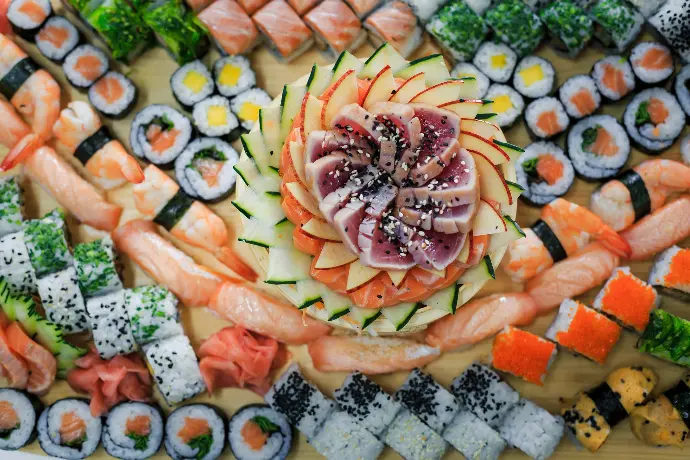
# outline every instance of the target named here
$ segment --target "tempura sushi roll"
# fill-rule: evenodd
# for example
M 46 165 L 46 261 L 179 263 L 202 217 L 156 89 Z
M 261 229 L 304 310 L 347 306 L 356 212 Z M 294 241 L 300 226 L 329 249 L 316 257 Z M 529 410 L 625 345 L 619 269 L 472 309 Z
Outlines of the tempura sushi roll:
M 235 140 L 240 136 L 239 121 L 231 109 L 230 101 L 225 96 L 216 95 L 203 100 L 196 104 L 193 109 L 192 116 L 196 130 L 203 136 L 217 138 L 221 138 L 230 142 Z
M 468 410 L 461 407 L 460 411 L 451 422 L 442 434 L 444 439 L 463 455 L 466 459 L 487 460 L 496 460 L 506 448 L 507 444 L 498 433 L 485 422 Z
M 164 438 L 164 422 L 161 410 L 154 405 L 133 401 L 118 404 L 109 410 L 103 426 L 102 437 L 103 445 L 107 453 L 112 457 L 124 460 L 142 460 L 153 456 L 160 448 Z
M 559 444 L 564 433 L 565 423 L 562 417 L 552 415 L 546 410 L 523 398 L 511 410 L 507 415 L 504 422 L 499 429 L 501 436 L 511 445 L 519 449 L 532 458 L 537 459 L 545 459 L 551 456 Z
M 175 169 L 179 184 L 187 194 L 206 202 L 216 202 L 222 200 L 231 194 L 235 187 L 237 177 L 233 167 L 239 160 L 239 154 L 231 145 L 219 139 L 209 138 L 199 138 L 191 143 L 178 158 L 175 163 Z
M 513 87 L 525 97 L 534 99 L 547 96 L 553 92 L 556 73 L 551 63 L 545 59 L 537 56 L 527 56 L 518 63 L 513 76 Z
M 525 106 L 524 100 L 520 94 L 512 88 L 506 85 L 494 83 L 490 86 L 485 96 L 485 99 L 493 101 L 492 111 L 496 113 L 496 117 L 491 121 L 496 123 L 500 128 L 507 129 L 513 125 L 523 113 Z
M 273 0 L 253 15 L 252 19 L 265 38 L 269 46 L 276 56 L 284 62 L 288 62 L 307 51 L 314 43 L 312 32 L 302 19 L 297 14 L 284 0 Z M 337 30 L 333 30 L 334 35 Z
M 4 236 L 0 238 L 0 276 L 6 282 L 10 294 L 16 296 L 33 295 L 37 293 L 37 281 L 35 271 L 31 263 L 28 249 L 25 243 L 25 236 L 23 232 L 16 232 Z
M 575 124 L 568 134 L 567 143 L 567 151 L 577 174 L 588 180 L 599 180 L 611 178 L 619 173 L 629 158 L 631 148 L 629 139 L 624 129 L 615 118 L 609 115 L 595 115 L 584 119 Z
M 224 96 L 230 98 L 250 89 L 256 85 L 256 76 L 254 71 L 252 70 L 250 60 L 243 56 L 227 56 L 216 61 L 213 67 L 213 77 L 219 93 Z
M 237 55 L 249 53 L 253 49 L 261 42 L 261 37 L 257 28 L 251 18 L 235 0 L 216 0 L 197 15 L 198 20 L 206 26 L 221 54 L 228 55 Z
M 344 0 L 347 4 L 355 13 L 359 18 L 365 18 L 377 8 L 385 0 Z
M 79 281 L 79 286 L 82 293 L 87 298 L 106 294 L 115 291 L 123 289 L 123 285 L 119 275 L 119 271 L 117 265 L 117 258 L 111 238 L 109 236 L 89 243 L 81 243 L 74 247 L 74 265 L 76 269 Z
M 72 265 L 73 260 L 68 241 L 68 229 L 61 210 L 54 210 L 40 219 L 25 221 L 24 226 L 24 241 L 28 250 L 30 260 L 38 278 L 63 270 Z
M 657 378 L 652 370 L 641 367 L 624 367 L 616 370 L 609 374 L 603 383 L 587 391 L 579 393 L 570 404 L 561 410 L 566 426 L 572 434 L 571 438 L 575 443 L 595 452 L 603 445 L 608 438 L 612 429 L 627 417 L 630 412 L 645 402 L 657 383 Z
M 379 47 L 385 43 L 389 44 L 401 54 L 403 58 L 407 58 L 421 45 L 423 38 L 423 30 L 419 24 L 417 19 L 409 5 L 402 1 L 397 0 L 385 4 L 368 16 L 363 25 L 368 32 L 370 40 L 374 46 Z
M 499 427 L 503 422 L 507 414 L 518 402 L 520 398 L 519 394 L 505 382 L 501 380 L 500 376 L 493 370 L 479 363 L 475 362 L 468 367 L 465 371 L 452 382 L 450 391 L 459 399 L 460 403 L 493 428 Z
M 432 376 L 417 368 L 410 373 L 405 381 L 395 394 L 396 399 L 437 433 L 442 433 L 460 410 L 460 405 L 454 396 L 434 380 Z
M 459 78 L 468 77 L 473 78 L 476 86 L 476 94 L 478 98 L 484 98 L 491 83 L 488 77 L 483 73 L 474 65 L 470 63 L 460 63 L 454 67 L 451 73 L 452 78 Z
M 686 115 L 675 97 L 663 88 L 650 88 L 636 94 L 626 108 L 623 119 L 626 130 L 638 148 L 647 154 L 659 154 L 671 146 L 680 135 L 685 126 Z
M 164 444 L 166 452 L 173 460 L 180 460 L 194 458 L 201 460 L 213 460 L 221 456 L 225 446 L 226 434 L 226 422 L 224 413 L 216 407 L 206 404 L 190 404 L 178 408 L 168 415 L 165 425 L 165 439 Z
M 183 335 L 184 331 L 180 322 L 178 307 L 178 299 L 166 288 L 162 286 L 150 285 L 125 290 L 125 306 L 131 325 L 132 334 L 137 344 L 142 345 L 155 341 L 178 335 Z
M 329 415 L 321 429 L 309 442 L 319 454 L 329 459 L 351 458 L 361 460 L 377 460 L 385 447 L 383 442 L 359 425 L 345 412 L 333 411 Z
M 437 433 L 408 410 L 403 408 L 396 416 L 389 428 L 385 433 L 383 441 L 405 459 L 417 459 L 440 460 L 446 452 L 447 448 L 447 442 Z
M 0 417 L 3 423 L 0 429 L 0 450 L 7 451 L 17 450 L 31 443 L 35 440 L 37 435 L 36 430 L 37 421 L 43 409 L 43 404 L 37 396 L 31 394 L 20 390 L 9 388 L 2 388 L 0 391 Z
M 620 100 L 635 89 L 635 75 L 631 66 L 626 58 L 618 55 L 613 55 L 600 59 L 594 63 L 591 75 L 601 95 L 606 99 L 613 102 Z
M 645 20 L 641 14 L 624 0 L 599 0 L 589 9 L 589 13 L 595 24 L 594 31 L 595 36 L 603 45 L 606 49 L 610 49 L 620 53 L 626 50 L 633 41 L 637 38 L 640 33 Z
M 676 97 L 688 117 L 690 117 L 690 65 L 686 65 L 676 76 L 674 82 L 674 89 Z
M 567 299 L 562 302 L 556 317 L 546 332 L 546 337 L 567 349 L 600 364 L 604 364 L 608 356 L 619 339 L 621 334 L 620 326 L 602 314 L 572 299 Z
M 532 101 L 527 107 L 525 111 L 525 119 L 530 137 L 538 139 L 549 139 L 566 131 L 570 123 L 570 120 L 563 104 L 556 97 L 544 97 Z
M 647 20 L 653 26 L 656 31 L 669 45 L 686 63 L 690 63 L 690 47 L 688 44 L 688 32 L 690 29 L 690 0 L 672 0 L 664 3 L 655 14 Z
M 636 8 L 644 18 L 648 18 L 658 11 L 661 6 L 667 1 L 665 0 L 628 0 L 628 2 Z
M 500 371 L 509 373 L 521 378 L 526 381 L 538 385 L 543 385 L 550 367 L 556 358 L 557 352 L 556 344 L 529 332 L 507 325 L 500 333 L 495 336 L 491 353 L 491 363 L 494 368 Z
M 109 62 L 108 58 L 104 52 L 92 45 L 88 44 L 78 46 L 65 57 L 62 67 L 64 73 L 69 82 L 76 88 L 84 90 L 90 87 L 109 70 Z
M 51 322 L 61 327 L 65 334 L 74 334 L 89 330 L 91 325 L 85 302 L 79 287 L 79 278 L 74 267 L 69 267 L 64 270 L 41 278 L 37 281 L 38 291 L 41 299 L 41 303 L 47 319 Z
M 544 24 L 550 36 L 550 43 L 556 50 L 561 52 L 572 58 L 576 57 L 589 42 L 593 35 L 593 22 L 582 7 L 572 0 L 556 0 L 539 12 L 539 16 Z
M 687 300 L 690 295 L 690 249 L 684 249 L 677 246 L 673 246 L 658 255 L 650 272 L 649 279 L 650 284 L 661 289 L 665 292 L 676 295 L 682 299 Z
M 643 442 L 653 447 L 673 446 L 682 447 L 690 432 L 690 413 L 688 409 L 688 401 L 690 401 L 690 375 L 686 375 L 676 385 L 654 399 L 630 412 L 630 427 L 635 436 Z
M 120 290 L 103 296 L 88 299 L 86 305 L 95 345 L 100 357 L 107 360 L 119 355 L 129 354 L 137 349 L 136 343 L 132 334 L 130 322 L 125 307 L 124 291 Z
M 50 0 L 12 0 L 9 4 L 5 11 L 6 17 L 15 33 L 26 40 L 33 42 L 36 35 L 46 21 L 53 13 Z
M 517 179 L 517 183 L 524 189 L 521 198 L 531 204 L 537 206 L 543 206 L 566 194 L 574 182 L 574 170 L 570 160 L 559 146 L 550 142 L 536 142 L 528 145 L 515 163 Z
M 66 459 L 80 459 L 88 457 L 94 453 L 98 446 L 101 438 L 102 422 L 100 417 L 94 417 L 91 413 L 88 400 L 77 398 L 66 398 L 55 402 L 44 410 L 39 417 L 37 426 L 39 443 L 42 450 L 50 456 Z
M 671 50 L 667 47 L 660 43 L 647 41 L 640 43 L 633 48 L 630 55 L 630 61 L 635 75 L 643 85 L 653 85 L 662 83 L 671 77 L 675 70 L 675 67 Z
M 587 75 L 577 75 L 570 78 L 564 82 L 559 91 L 559 98 L 570 116 L 575 119 L 579 119 L 591 115 L 598 110 L 601 104 L 601 96 L 593 79 Z
M 67 19 L 61 16 L 53 16 L 46 21 L 36 35 L 35 39 L 37 47 L 41 54 L 54 62 L 61 63 L 64 59 L 73 49 L 77 47 L 81 39 L 80 31 Z
M 419 18 L 420 22 L 425 23 L 430 20 L 433 15 L 448 1 L 446 0 L 404 0 L 412 9 L 417 17 Z
M 509 47 L 505 44 L 488 41 L 482 44 L 477 51 L 474 57 L 473 62 L 476 67 L 494 82 L 504 83 L 509 81 L 517 63 L 517 54 Z
M 23 199 L 19 176 L 10 176 L 0 179 L 0 238 L 9 234 L 21 231 L 24 219 L 23 210 Z
M 252 404 L 243 407 L 233 415 L 229 422 L 228 429 L 228 438 L 230 449 L 237 460 L 284 460 L 288 457 L 292 444 L 292 428 L 285 416 L 265 405 L 259 404 Z M 258 434 L 255 439 L 247 439 L 250 433 Z M 264 440 L 262 444 L 256 441 L 260 439 Z
M 183 335 L 177 335 L 161 340 L 155 341 L 143 347 L 144 352 L 148 366 L 161 394 L 169 405 L 175 405 L 193 397 L 202 392 L 206 389 L 195 353 L 188 338 Z
M 644 281 L 633 275 L 629 267 L 618 267 L 614 271 L 592 304 L 594 308 L 608 315 L 616 320 L 623 326 L 642 333 L 648 324 L 651 311 L 658 307 L 659 299 L 655 289 Z
M 174 161 L 182 152 L 188 144 L 193 134 L 192 124 L 188 118 L 178 111 L 169 106 L 160 104 L 153 104 L 138 112 L 133 121 L 130 133 L 130 143 L 134 154 L 138 157 L 146 160 L 160 167 L 167 168 L 172 167 Z
M 259 88 L 253 88 L 239 94 L 232 99 L 231 104 L 232 111 L 238 118 L 242 128 L 247 131 L 251 131 L 259 118 L 259 112 L 261 108 L 267 107 L 271 104 L 272 100 L 271 96 L 265 91 Z
M 429 18 L 425 28 L 445 54 L 454 60 L 460 62 L 470 60 L 486 37 L 488 33 L 488 29 L 483 19 L 470 9 L 463 1 L 453 0 L 445 5 Z M 414 3 L 440 3 L 438 2 L 429 2 L 425 0 L 420 0 Z
M 195 60 L 184 65 L 174 72 L 170 80 L 171 89 L 176 101 L 187 111 L 191 111 L 194 105 L 211 96 L 215 90 L 214 81 L 210 72 L 203 62 L 199 60 Z
M 116 119 L 121 119 L 129 115 L 137 103 L 138 92 L 136 87 L 132 81 L 122 73 L 114 71 L 109 71 L 94 83 L 89 89 L 88 93 L 89 101 L 100 113 L 109 118 Z
M 484 18 L 487 24 L 498 38 L 513 49 L 519 57 L 527 56 L 535 50 L 544 38 L 544 27 L 538 16 L 521 0 L 504 0 L 497 3 L 485 13 Z
M 353 51 L 363 44 L 366 39 L 366 33 L 357 15 L 341 0 L 325 0 L 310 11 L 303 17 L 304 21 L 314 33 L 317 46 L 331 58 L 335 58 L 346 50 Z

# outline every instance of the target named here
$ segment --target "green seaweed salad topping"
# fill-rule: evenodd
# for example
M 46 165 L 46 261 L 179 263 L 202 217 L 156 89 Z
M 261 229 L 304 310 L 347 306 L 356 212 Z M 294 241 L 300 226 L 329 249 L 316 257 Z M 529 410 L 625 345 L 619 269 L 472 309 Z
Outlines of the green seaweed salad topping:
M 97 32 L 109 48 L 114 58 L 129 62 L 151 44 L 153 36 L 151 31 L 145 24 L 139 13 L 134 9 L 137 5 L 131 5 L 127 0 L 91 0 L 82 11 L 84 18 Z
M 650 316 L 650 321 L 642 336 L 639 340 L 637 346 L 642 351 L 683 366 L 690 367 L 690 322 L 669 313 L 663 310 L 657 309 L 652 312 Z
M 520 57 L 530 54 L 540 43 L 544 36 L 544 29 L 541 20 L 529 8 L 522 0 L 504 0 L 488 9 L 485 15 L 486 23 L 491 27 L 498 38 L 502 41 L 510 46 Z
M 210 45 L 207 29 L 203 23 L 197 19 L 196 15 L 185 7 L 181 0 L 155 1 L 143 9 L 143 20 L 154 32 L 159 39 L 163 43 L 177 63 L 181 65 L 196 59 L 206 53 Z
M 436 13 L 427 26 L 429 32 L 441 42 L 447 44 L 452 51 L 456 58 L 465 60 L 471 58 L 477 48 L 488 32 L 488 29 L 483 19 L 475 13 L 463 1 L 452 1 L 444 6 Z
M 110 285 L 112 280 L 118 277 L 117 270 L 113 258 L 112 248 L 102 240 L 97 240 L 92 242 L 79 244 L 74 249 L 74 256 L 77 262 L 76 267 L 79 285 L 83 294 L 88 297 L 96 294 Z
M 593 33 L 593 24 L 591 19 L 582 8 L 571 0 L 562 0 L 552 3 L 540 11 L 539 16 L 542 21 L 545 25 L 557 39 L 561 41 L 570 52 L 577 53 L 591 40 Z
M 195 456 L 196 460 L 201 460 L 208 454 L 213 443 L 213 434 L 207 434 L 205 435 L 199 436 L 189 441 L 188 446 L 193 449 L 198 449 Z

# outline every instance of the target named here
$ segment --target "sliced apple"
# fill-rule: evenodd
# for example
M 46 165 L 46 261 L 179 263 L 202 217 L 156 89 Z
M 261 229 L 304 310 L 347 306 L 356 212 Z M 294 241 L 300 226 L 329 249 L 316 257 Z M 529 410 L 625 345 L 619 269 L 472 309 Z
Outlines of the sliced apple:
M 321 114 L 321 118 L 322 126 L 328 128 L 332 120 L 335 116 L 344 106 L 358 102 L 358 96 L 359 96 L 357 79 L 355 70 L 351 69 L 344 74 L 328 89 L 323 98 L 324 102 Z
M 495 165 L 499 165 L 510 161 L 510 157 L 506 153 L 493 143 L 473 133 L 461 132 L 458 141 L 461 147 L 470 150 L 480 153 L 486 157 Z
M 380 273 L 380 270 L 365 266 L 363 266 L 358 260 L 350 263 L 349 269 L 346 290 L 350 291 L 359 287 L 368 282 Z
M 320 219 L 313 218 L 300 228 L 307 234 L 320 239 L 337 242 L 343 241 L 340 236 L 330 224 Z
M 404 103 L 408 103 L 410 99 L 421 92 L 426 88 L 424 72 L 417 73 L 402 83 L 389 98 L 389 102 Z
M 482 100 L 473 99 L 471 100 L 466 100 L 446 102 L 438 107 L 454 112 L 462 118 L 474 118 L 477 114 L 483 103 Z
M 456 262 L 460 264 L 467 264 L 470 258 L 472 246 L 472 233 L 469 233 L 466 238 L 463 247 L 460 252 L 457 258 L 456 257 Z
M 481 197 L 498 203 L 511 205 L 513 203 L 511 194 L 507 184 L 499 168 L 494 165 L 487 157 L 480 153 L 475 151 L 469 150 L 474 159 L 477 170 L 479 174 L 479 180 Z
M 289 152 L 295 169 L 298 177 L 302 183 L 302 184 L 306 184 L 305 171 L 305 162 L 304 151 L 305 149 L 303 144 L 297 142 L 291 141 L 289 147 Z
M 319 209 L 317 202 L 309 192 L 298 182 L 293 182 L 286 184 L 286 188 L 301 205 L 314 216 L 325 220 Z
M 446 273 L 446 269 L 440 270 L 431 269 L 423 267 L 420 266 L 419 268 L 431 274 L 441 278 L 445 277 Z
M 364 109 L 369 110 L 372 105 L 378 102 L 384 102 L 388 100 L 395 90 L 397 85 L 396 85 L 392 70 L 390 66 L 386 66 L 380 71 L 372 81 L 364 97 L 363 104 Z
M 358 260 L 358 256 L 355 254 L 349 251 L 345 245 L 341 243 L 326 242 L 316 262 L 315 267 L 317 269 L 326 269 L 338 267 L 351 263 Z
M 490 204 L 482 198 L 480 201 L 477 214 L 475 218 L 472 232 L 474 236 L 491 235 L 507 231 L 506 224 L 499 212 Z
M 424 103 L 437 106 L 452 101 L 456 101 L 461 98 L 464 90 L 465 82 L 461 80 L 448 80 L 427 88 L 410 99 L 410 103 Z
M 493 141 L 498 136 L 503 136 L 503 134 L 498 126 L 492 123 L 472 118 L 463 118 L 461 121 L 460 128 L 462 132 L 471 133 L 475 134 L 489 141 Z
M 323 129 L 321 114 L 323 107 L 323 102 L 309 93 L 307 93 L 303 100 L 301 109 L 302 129 L 301 134 L 303 143 L 306 144 L 306 140 L 312 131 L 321 130 Z
M 389 270 L 386 272 L 395 286 L 395 287 L 399 287 L 402 283 L 408 272 L 408 270 Z

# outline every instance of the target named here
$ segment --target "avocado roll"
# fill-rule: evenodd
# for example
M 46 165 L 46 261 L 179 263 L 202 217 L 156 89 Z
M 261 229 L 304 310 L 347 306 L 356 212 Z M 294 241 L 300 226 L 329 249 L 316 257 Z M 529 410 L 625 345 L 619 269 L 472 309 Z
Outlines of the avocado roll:
M 221 455 L 225 447 L 226 431 L 226 423 L 225 416 L 222 411 L 213 406 L 205 404 L 191 404 L 177 408 L 169 415 L 165 424 L 165 439 L 164 443 L 167 454 L 174 460 L 194 458 L 198 460 L 214 460 Z
M 521 57 L 531 54 L 539 45 L 544 37 L 544 27 L 538 16 L 521 0 L 501 0 L 485 13 L 484 18 L 489 27 L 500 40 L 509 46 Z
M 107 453 L 112 457 L 124 460 L 141 460 L 151 457 L 159 450 L 164 438 L 164 429 L 163 414 L 157 406 L 141 402 L 128 401 L 118 404 L 109 411 L 103 425 L 102 437 L 103 445 Z
M 599 0 L 589 9 L 589 14 L 594 23 L 594 35 L 605 48 L 619 53 L 624 52 L 639 35 L 645 20 L 643 16 L 628 3 L 624 0 Z
M 543 58 L 535 56 L 527 56 L 518 63 L 513 78 L 513 87 L 525 97 L 535 99 L 547 96 L 553 92 L 554 88 L 556 72 L 552 64 L 547 60 Z
M 95 46 L 89 44 L 85 44 L 77 47 L 66 56 L 62 66 L 63 71 L 71 85 L 78 89 L 84 90 L 90 87 L 109 70 L 109 60 L 105 53 Z
M 181 187 L 188 195 L 206 202 L 217 202 L 229 196 L 235 188 L 237 177 L 233 168 L 239 159 L 239 155 L 231 145 L 219 139 L 209 138 L 199 138 L 191 143 L 177 159 L 175 163 L 176 176 Z
M 512 88 L 506 85 L 494 83 L 489 88 L 485 97 L 487 99 L 493 101 L 492 111 L 496 114 L 494 122 L 504 129 L 506 129 L 513 125 L 522 114 L 524 110 L 525 106 L 524 100 L 520 94 Z
M 547 29 L 550 39 L 550 43 L 556 50 L 574 59 L 589 42 L 593 35 L 593 25 L 592 21 L 583 8 L 575 2 L 571 0 L 557 0 L 540 11 L 539 16 Z
M 568 134 L 567 143 L 567 150 L 576 173 L 587 180 L 599 180 L 612 178 L 618 174 L 629 158 L 631 148 L 629 139 L 624 129 L 615 118 L 609 115 L 596 115 L 584 119 L 574 125 Z
M 641 337 L 637 343 L 637 348 L 642 352 L 648 353 L 658 358 L 672 362 L 681 366 L 690 367 L 690 350 L 687 345 L 687 339 L 690 334 L 690 321 L 684 319 L 660 309 L 652 311 L 649 323 Z
M 92 416 L 88 400 L 80 398 L 67 398 L 58 401 L 47 407 L 40 415 L 37 427 L 39 444 L 43 451 L 51 457 L 55 457 L 74 460 L 88 457 L 94 453 L 100 443 L 102 427 L 101 418 Z
M 287 458 L 292 446 L 292 428 L 285 416 L 266 405 L 260 404 L 252 404 L 243 407 L 233 415 L 228 426 L 228 439 L 231 451 L 237 460 L 283 460 Z M 256 438 L 250 438 L 250 433 L 256 433 Z
M 240 137 L 239 121 L 231 109 L 230 101 L 223 96 L 217 95 L 208 98 L 199 102 L 194 106 L 193 113 L 194 126 L 200 134 L 204 136 L 221 138 L 229 142 L 233 141 Z
M 560 147 L 550 142 L 536 142 L 526 147 L 524 152 L 518 159 L 515 164 L 518 184 L 525 189 L 521 198 L 531 204 L 537 206 L 543 206 L 566 194 L 574 182 L 574 170 L 571 162 Z
M 570 116 L 575 119 L 579 119 L 591 115 L 599 109 L 601 105 L 601 96 L 597 88 L 595 81 L 588 75 L 576 75 L 565 81 L 559 90 L 559 98 Z
M 81 34 L 74 24 L 67 19 L 61 16 L 53 16 L 46 21 L 36 35 L 35 39 L 37 47 L 41 54 L 54 62 L 61 63 L 64 59 L 73 49 L 77 47 L 81 39 Z
M 239 94 L 232 99 L 231 104 L 232 111 L 238 118 L 242 128 L 247 131 L 251 131 L 258 121 L 260 108 L 267 107 L 273 102 L 271 97 L 265 90 L 258 88 L 253 88 Z
M 482 98 L 485 96 L 491 83 L 488 77 L 477 68 L 474 64 L 468 63 L 460 63 L 454 67 L 451 73 L 451 78 L 460 78 L 467 77 L 474 78 L 477 90 L 477 97 Z
M 33 42 L 36 35 L 46 21 L 53 13 L 50 0 L 12 0 L 9 5 L 5 13 L 14 32 L 21 37 L 28 41 Z
M 635 436 L 643 442 L 651 446 L 658 447 L 671 446 L 682 447 L 690 433 L 690 375 L 687 375 L 674 386 L 655 399 L 635 409 L 630 415 L 630 426 Z
M 504 44 L 487 41 L 482 44 L 477 51 L 474 57 L 473 62 L 476 67 L 493 81 L 499 83 L 504 83 L 509 81 L 517 63 L 517 55 L 511 48 Z
M 452 0 L 431 16 L 426 26 L 427 31 L 447 56 L 458 62 L 466 61 L 472 58 L 488 33 L 488 29 L 483 18 L 479 16 L 461 0 Z
M 615 102 L 621 99 L 634 90 L 636 85 L 636 81 L 634 72 L 629 62 L 625 57 L 618 55 L 613 55 L 600 59 L 594 63 L 591 75 L 601 95 L 608 101 Z
M 690 118 L 690 65 L 685 65 L 675 77 L 674 85 L 673 85 L 676 97 L 688 117 Z
M 199 60 L 195 60 L 182 66 L 171 75 L 170 84 L 173 95 L 177 102 L 186 110 L 191 112 L 196 104 L 211 96 L 215 90 L 213 79 L 210 72 L 203 62 Z
M 3 422 L 0 428 L 0 450 L 7 451 L 17 450 L 33 442 L 36 438 L 36 427 L 37 421 L 43 409 L 43 404 L 37 396 L 31 394 L 20 390 L 9 388 L 2 388 L 0 391 L 0 418 Z
M 565 131 L 571 123 L 564 107 L 558 99 L 553 97 L 544 97 L 533 101 L 527 107 L 525 113 L 525 119 L 530 137 L 534 139 L 548 139 L 558 135 Z
M 192 125 L 188 118 L 178 111 L 167 105 L 154 104 L 145 108 L 138 113 L 133 120 L 130 132 L 130 143 L 134 154 L 138 157 L 146 160 L 160 167 L 169 168 L 173 166 L 175 160 L 182 152 L 188 144 L 193 134 Z
M 663 88 L 651 88 L 638 93 L 627 106 L 623 116 L 623 122 L 628 133 L 637 147 L 644 152 L 653 155 L 658 155 L 673 145 L 685 127 L 686 115 L 675 97 Z

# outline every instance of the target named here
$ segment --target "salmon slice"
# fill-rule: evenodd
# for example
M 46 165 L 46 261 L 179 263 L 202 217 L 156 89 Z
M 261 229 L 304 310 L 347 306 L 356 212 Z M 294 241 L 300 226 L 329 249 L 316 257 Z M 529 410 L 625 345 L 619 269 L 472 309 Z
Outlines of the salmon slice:
M 595 141 L 589 148 L 591 152 L 601 156 L 613 156 L 617 154 L 619 150 L 618 146 L 615 141 L 615 140 L 608 130 L 600 126 L 596 127 L 597 132 Z
M 344 293 L 346 292 L 347 284 L 347 280 L 349 272 L 349 266 L 345 265 L 329 269 L 318 269 L 314 268 L 318 257 L 315 257 L 313 261 L 310 273 L 313 278 L 325 285 L 335 292 Z
M 553 111 L 549 111 L 541 113 L 536 123 L 537 127 L 545 133 L 547 137 L 560 133 L 562 129 L 558 121 L 558 118 L 556 112 L 552 110 Z
M 206 26 L 218 45 L 227 53 L 231 55 L 243 54 L 250 50 L 256 42 L 258 37 L 258 31 L 250 16 L 246 13 L 238 3 L 233 0 L 216 0 L 209 6 L 196 16 Z
M 577 109 L 579 113 L 583 116 L 593 113 L 597 109 L 596 103 L 591 93 L 588 89 L 584 88 L 571 96 L 570 101 Z
M 304 16 L 304 20 L 321 38 L 335 53 L 341 53 L 351 47 L 357 41 L 362 29 L 361 22 L 348 6 L 340 0 L 326 0 L 313 9 Z
M 85 439 L 87 427 L 85 421 L 74 412 L 70 411 L 62 414 L 60 426 L 59 430 L 60 440 L 63 445 L 73 445 Z
M 0 328 L 0 366 L 3 370 L 6 377 L 11 388 L 25 389 L 27 385 L 29 377 L 29 369 L 27 363 L 16 353 L 11 348 L 8 339 L 3 329 Z
M 196 13 L 200 12 L 206 8 L 211 4 L 213 3 L 213 0 L 186 0 L 186 4 Z
M 37 35 L 37 40 L 50 43 L 51 44 L 58 49 L 62 47 L 67 39 L 70 37 L 69 32 L 65 28 L 52 25 L 49 24 L 41 28 Z
M 240 4 L 247 14 L 251 15 L 255 13 L 258 9 L 265 5 L 270 0 L 237 0 L 239 4 Z
M 382 40 L 390 44 L 405 57 L 411 52 L 409 47 L 410 41 L 416 40 L 417 30 L 417 19 L 409 5 L 401 1 L 395 1 L 388 4 L 376 11 L 365 20 L 366 26 L 370 29 L 375 30 Z
M 506 326 L 528 325 L 537 317 L 538 307 L 529 295 L 522 293 L 511 293 L 509 294 L 497 294 L 475 300 L 463 306 L 453 315 L 449 315 L 433 323 L 427 330 L 425 340 L 427 344 L 439 348 L 443 351 L 449 351 L 468 347 L 496 334 Z
M 381 3 L 381 0 L 345 0 L 350 7 L 360 18 L 365 16 Z
M 325 336 L 309 344 L 308 350 L 315 368 L 322 372 L 351 372 L 358 371 L 368 375 L 385 374 L 401 371 L 408 371 L 417 367 L 421 367 L 439 358 L 440 350 L 434 347 L 422 344 L 409 340 L 391 337 L 387 338 L 363 336 Z
M 268 439 L 269 434 L 263 431 L 263 429 L 257 423 L 250 419 L 244 425 L 240 430 L 240 434 L 245 443 L 251 450 L 258 451 L 264 447 Z
M 13 0 L 0 0 L 0 34 L 7 35 L 12 34 L 12 28 L 8 18 L 7 14 L 10 4 Z
M 204 180 L 211 188 L 217 185 L 220 172 L 224 168 L 224 163 L 210 159 L 201 159 L 194 162 L 194 167 L 197 169 Z
M 304 45 L 312 39 L 312 33 L 303 21 L 284 0 L 272 1 L 255 13 L 252 18 L 255 24 L 270 41 L 283 58 L 289 58 Z
M 92 81 L 96 79 L 100 76 L 102 72 L 101 63 L 100 59 L 96 56 L 87 54 L 79 57 L 75 63 L 73 69 L 78 72 L 86 79 Z
M 293 8 L 298 15 L 302 16 L 320 2 L 320 0 L 287 0 L 289 5 Z
M 651 97 L 648 102 L 647 109 L 650 116 L 652 123 L 656 125 L 663 124 L 667 119 L 669 115 L 669 111 L 666 107 L 663 101 L 657 98 Z
M 119 79 L 109 75 L 106 75 L 98 80 L 94 85 L 94 90 L 106 101 L 113 103 L 118 101 L 123 97 L 125 90 Z
M 55 357 L 46 349 L 29 338 L 20 327 L 18 323 L 14 322 L 5 331 L 10 348 L 18 355 L 26 361 L 29 372 L 28 382 L 26 387 L 27 391 L 38 395 L 42 395 L 46 393 L 52 385 L 55 379 L 57 370 L 57 363 Z
M 299 227 L 305 224 L 315 217 L 307 209 L 302 206 L 299 202 L 285 186 L 281 186 L 282 198 L 281 206 L 288 220 Z
M 37 3 L 28 1 L 22 4 L 18 9 L 18 11 L 25 14 L 30 19 L 34 22 L 38 24 L 42 23 L 47 17 L 45 10 Z
M 636 224 L 622 232 L 621 236 L 632 246 L 632 253 L 630 260 L 638 261 L 645 260 L 690 236 L 690 195 L 684 195 L 675 200 L 640 220 Z
M 563 177 L 564 169 L 563 164 L 550 154 L 540 155 L 536 168 L 537 174 L 550 185 L 554 185 Z
M 20 427 L 21 421 L 11 402 L 4 400 L 0 402 L 0 433 L 5 436 Z
M 352 293 L 350 296 L 355 305 L 361 308 L 374 309 L 382 308 L 385 305 L 386 287 L 387 274 L 382 273 Z
M 615 92 L 616 94 L 621 95 L 627 94 L 628 88 L 625 82 L 625 76 L 622 70 L 608 63 L 603 65 L 603 74 L 602 81 L 603 85 Z
M 210 427 L 206 419 L 190 417 L 185 417 L 185 422 L 183 427 L 178 431 L 177 435 L 184 444 L 188 444 L 193 440 L 199 437 L 211 434 Z
M 328 325 L 308 317 L 302 312 L 259 291 L 252 286 L 245 283 L 235 282 L 226 282 L 221 285 L 208 304 L 210 309 L 214 311 L 223 318 L 252 331 L 275 339 L 290 345 L 297 345 L 307 343 L 329 333 L 331 329 Z
M 539 309 L 539 314 L 546 314 L 552 309 L 559 306 L 563 300 L 581 295 L 591 289 L 604 283 L 610 276 L 619 263 L 619 257 L 607 249 L 602 243 L 597 242 L 588 245 L 577 253 L 549 268 L 527 282 L 526 290 L 533 298 Z
M 649 49 L 642 58 L 636 61 L 636 65 L 647 69 L 656 70 L 662 70 L 670 68 L 673 66 L 673 60 L 671 55 L 665 50 L 658 47 L 650 47 Z
M 146 415 L 138 415 L 127 419 L 126 424 L 126 434 L 133 434 L 139 436 L 148 436 L 151 431 L 151 424 L 150 417 Z
M 168 130 L 156 124 L 151 124 L 147 129 L 146 134 L 146 138 L 154 152 L 164 152 L 174 146 L 177 138 L 181 132 L 176 129 L 172 129 Z
M 299 227 L 295 227 L 293 234 L 293 243 L 296 249 L 297 249 L 301 252 L 315 256 L 319 255 L 325 244 L 325 241 L 312 237 L 303 231 Z

